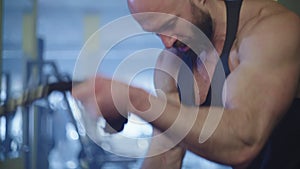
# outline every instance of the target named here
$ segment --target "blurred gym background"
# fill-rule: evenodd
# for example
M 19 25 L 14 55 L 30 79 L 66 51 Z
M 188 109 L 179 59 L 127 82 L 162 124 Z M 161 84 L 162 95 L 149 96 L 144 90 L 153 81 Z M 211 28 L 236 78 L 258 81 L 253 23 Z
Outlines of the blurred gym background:
M 0 104 L 2 105 L 9 99 L 19 97 L 26 88 L 33 88 L 39 85 L 69 79 L 72 75 L 77 57 L 88 38 L 101 27 L 118 18 L 129 14 L 125 0 L 1 0 L 0 7 L 0 87 Z M 29 106 L 19 107 L 12 113 L 0 116 L 0 169 L 86 169 L 90 168 L 109 169 L 138 169 L 143 159 L 118 156 L 103 149 L 102 147 L 109 149 L 117 149 L 126 153 L 141 154 L 146 152 L 149 142 L 131 142 L 115 135 L 108 139 L 102 140 L 101 147 L 89 139 L 79 125 L 73 108 L 69 106 L 71 99 L 67 92 L 54 92 L 49 97 L 40 99 Z M 164 48 L 159 39 L 150 34 L 128 40 L 115 46 L 104 60 L 99 71 L 108 76 L 112 75 L 117 65 L 129 54 L 137 50 L 147 48 Z M 229 169 L 227 167 L 212 163 L 194 155 L 189 152 L 183 166 L 184 169 Z M 152 127 L 146 124 L 139 126 L 128 124 L 122 134 L 138 138 L 150 136 L 152 132 Z M 150 70 L 140 75 L 134 84 L 151 92 L 153 88 L 152 80 L 153 72 Z M 300 15 L 300 0 L 278 0 L 284 5 L 293 10 Z M 95 44 L 100 46 L 110 40 L 100 38 Z M 144 60 L 138 60 L 135 64 L 138 64 Z

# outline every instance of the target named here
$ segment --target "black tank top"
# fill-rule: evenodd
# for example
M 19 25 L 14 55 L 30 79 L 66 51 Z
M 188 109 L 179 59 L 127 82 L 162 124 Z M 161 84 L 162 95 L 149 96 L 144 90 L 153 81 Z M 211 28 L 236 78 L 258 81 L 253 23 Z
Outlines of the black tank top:
M 227 11 L 227 21 L 226 36 L 223 49 L 220 58 L 217 63 L 211 83 L 207 97 L 205 101 L 201 106 L 223 106 L 222 101 L 222 91 L 225 79 L 230 73 L 228 62 L 230 51 L 232 47 L 233 43 L 236 38 L 236 35 L 238 27 L 240 9 L 242 4 L 242 0 L 225 0 L 225 3 Z M 184 69 L 182 65 L 179 71 L 178 78 L 178 89 L 179 97 L 182 103 L 186 105 L 195 105 L 194 97 L 195 95 L 193 90 L 194 88 L 193 78 L 192 74 L 188 73 L 188 70 Z M 182 61 L 190 68 L 190 71 L 193 71 L 194 61 L 197 56 L 192 50 L 187 51 L 189 52 L 184 53 L 180 53 Z
M 269 139 L 259 154 L 247 169 L 300 169 L 300 99 L 295 99 L 292 104 L 289 110 L 273 131 Z M 229 56 L 233 43 L 236 38 L 236 34 L 238 26 L 240 9 L 242 4 L 242 0 L 225 0 L 227 15 L 227 20 L 226 37 L 220 60 L 218 61 L 214 75 L 212 79 L 211 85 L 215 85 L 214 90 L 210 86 L 206 101 L 200 106 L 223 106 L 222 101 L 222 91 L 225 79 L 222 81 L 216 79 L 220 78 L 219 75 L 218 69 L 224 69 L 225 77 L 227 77 L 230 73 L 228 62 Z M 178 76 L 178 90 L 180 99 L 183 104 L 191 106 L 195 106 L 195 95 L 193 90 L 194 88 L 193 77 L 188 75 L 187 70 L 180 69 Z M 193 71 L 193 58 L 198 56 L 192 51 L 182 54 L 182 61 Z M 214 101 L 211 99 L 215 97 Z

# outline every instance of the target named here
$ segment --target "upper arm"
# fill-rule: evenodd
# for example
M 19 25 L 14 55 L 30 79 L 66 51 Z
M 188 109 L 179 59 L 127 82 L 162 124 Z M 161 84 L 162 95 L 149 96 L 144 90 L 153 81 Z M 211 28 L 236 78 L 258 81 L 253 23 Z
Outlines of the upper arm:
M 178 74 L 178 71 L 181 63 L 179 58 L 176 54 L 176 50 L 174 49 L 165 49 L 160 55 L 158 58 L 155 69 L 154 74 L 154 82 L 155 88 L 156 90 L 160 90 L 165 93 L 169 101 L 175 102 L 179 103 L 179 99 L 178 94 L 176 82 Z
M 299 51 L 300 45 L 300 29 L 299 18 L 292 18 L 287 21 L 283 20 L 279 23 L 275 17 L 275 20 L 270 20 L 266 23 L 260 23 L 240 44 L 238 53 L 241 59 L 240 65 L 234 70 L 228 78 L 226 83 L 228 87 L 223 91 L 226 91 L 224 97 L 226 107 L 233 110 L 238 113 L 239 120 L 235 122 L 235 126 L 242 138 L 250 144 L 257 143 L 262 146 L 271 132 L 274 126 L 286 112 L 290 104 L 295 96 L 299 81 L 300 63 Z

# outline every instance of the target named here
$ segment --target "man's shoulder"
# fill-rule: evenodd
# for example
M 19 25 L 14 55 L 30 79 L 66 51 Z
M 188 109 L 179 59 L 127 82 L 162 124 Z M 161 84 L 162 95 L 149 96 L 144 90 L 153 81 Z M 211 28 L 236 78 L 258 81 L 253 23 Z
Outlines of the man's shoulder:
M 271 13 L 260 16 L 255 22 L 255 24 L 250 25 L 247 29 L 241 36 L 239 40 L 239 47 L 243 49 L 247 49 L 247 52 L 253 53 L 253 50 L 261 50 L 260 53 L 264 50 L 290 50 L 293 48 L 299 48 L 300 42 L 300 20 L 299 16 L 287 10 L 282 10 L 275 12 Z
M 300 30 L 300 19 L 298 15 L 284 8 L 283 9 L 279 9 L 271 11 L 269 10 L 262 10 L 258 16 L 254 19 L 252 19 L 251 23 L 246 25 L 245 28 L 244 35 L 247 36 L 254 35 L 266 35 L 274 33 L 278 35 L 288 33 L 298 33 Z
M 298 15 L 290 11 L 286 10 L 282 11 L 277 12 L 279 13 L 273 13 L 275 14 L 263 17 L 262 17 L 261 21 L 260 21 L 258 26 L 262 27 L 261 28 L 265 27 L 269 28 L 269 31 L 273 31 L 280 30 L 283 32 L 292 33 L 296 33 L 300 31 L 300 19 Z

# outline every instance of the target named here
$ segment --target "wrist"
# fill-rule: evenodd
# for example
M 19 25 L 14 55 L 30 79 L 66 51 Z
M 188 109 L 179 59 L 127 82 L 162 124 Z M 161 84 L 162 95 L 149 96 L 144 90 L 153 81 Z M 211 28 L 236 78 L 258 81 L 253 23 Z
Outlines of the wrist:
M 131 113 L 139 114 L 146 111 L 150 108 L 149 95 L 145 90 L 137 88 L 131 88 L 129 92 L 129 97 L 128 112 L 133 112 Z

